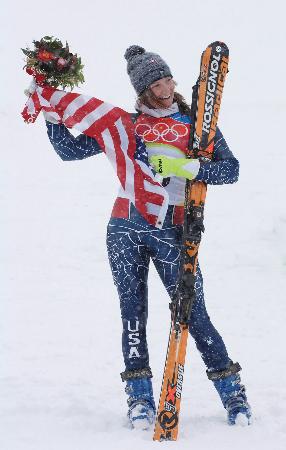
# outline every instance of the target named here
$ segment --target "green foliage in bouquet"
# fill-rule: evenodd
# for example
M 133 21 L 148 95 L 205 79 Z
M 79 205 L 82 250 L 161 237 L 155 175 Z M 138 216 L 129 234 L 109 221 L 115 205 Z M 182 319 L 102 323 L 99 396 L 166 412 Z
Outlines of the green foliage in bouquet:
M 59 86 L 72 88 L 84 82 L 84 77 L 82 72 L 83 66 L 81 62 L 81 58 L 74 54 L 70 53 L 68 43 L 64 46 L 60 40 L 51 36 L 45 36 L 39 41 L 33 41 L 34 49 L 32 50 L 28 48 L 22 50 L 26 57 L 26 63 L 24 67 L 29 74 L 36 75 L 36 80 L 40 77 L 42 82 L 56 88 Z

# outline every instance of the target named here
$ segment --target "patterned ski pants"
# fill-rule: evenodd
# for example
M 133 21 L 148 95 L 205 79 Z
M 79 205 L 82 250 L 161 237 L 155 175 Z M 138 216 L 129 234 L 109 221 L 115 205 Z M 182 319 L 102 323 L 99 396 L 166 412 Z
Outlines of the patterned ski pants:
M 146 337 L 146 327 L 148 312 L 148 288 L 147 283 L 149 264 L 151 258 L 162 281 L 170 297 L 175 289 L 179 263 L 179 259 L 182 231 L 182 226 L 172 225 L 172 216 L 170 206 L 165 220 L 163 229 L 160 230 L 150 225 L 137 213 L 136 209 L 132 207 L 130 219 L 111 218 L 107 229 L 107 245 L 109 260 L 113 275 L 114 282 L 117 288 L 120 300 L 121 315 L 123 324 L 122 345 L 124 361 L 127 370 L 149 367 L 149 358 Z M 223 340 L 211 322 L 205 307 L 202 275 L 198 265 L 197 270 L 195 287 L 196 291 L 196 299 L 193 306 L 189 330 L 193 338 L 207 368 L 214 371 L 226 369 L 230 361 Z

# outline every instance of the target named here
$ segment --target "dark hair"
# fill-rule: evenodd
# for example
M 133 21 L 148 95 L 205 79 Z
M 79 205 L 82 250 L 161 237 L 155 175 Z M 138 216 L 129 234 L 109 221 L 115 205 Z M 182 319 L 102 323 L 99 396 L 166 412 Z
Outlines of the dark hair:
M 157 104 L 159 108 L 164 108 L 164 105 L 160 101 L 154 94 L 150 88 L 148 88 L 139 96 L 138 97 L 138 104 L 141 105 L 143 104 L 152 109 L 153 107 L 150 101 L 151 100 Z M 174 101 L 177 102 L 179 110 L 182 114 L 190 115 L 191 113 L 191 109 L 189 105 L 187 103 L 184 97 L 179 93 L 175 91 L 174 94 Z

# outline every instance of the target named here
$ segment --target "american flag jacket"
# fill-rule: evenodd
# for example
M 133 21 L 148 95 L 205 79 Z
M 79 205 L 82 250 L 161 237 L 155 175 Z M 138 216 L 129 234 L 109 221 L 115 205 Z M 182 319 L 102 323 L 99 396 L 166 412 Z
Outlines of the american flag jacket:
M 218 185 L 235 183 L 239 175 L 239 163 L 230 150 L 220 130 L 217 129 L 214 145 L 214 156 L 212 161 L 201 163 L 199 172 L 195 179 L 213 185 Z M 81 160 L 102 153 L 100 146 L 95 139 L 82 134 L 75 138 L 64 125 L 51 123 L 47 121 L 46 122 L 48 136 L 53 147 L 56 152 L 63 161 L 68 161 Z M 119 193 L 118 198 L 116 199 L 112 213 L 112 217 L 124 218 L 128 218 L 131 204 L 131 202 Z M 136 150 L 135 157 L 144 160 L 148 160 L 148 156 L 144 142 L 137 137 L 136 140 Z M 183 208 L 178 207 L 174 216 L 175 224 L 181 224 L 183 219 Z
M 169 193 L 159 181 L 148 160 L 148 152 L 140 134 L 135 132 L 135 125 L 130 114 L 121 109 L 90 96 L 62 91 L 46 86 L 42 87 L 35 85 L 22 113 L 25 122 L 34 122 L 42 108 L 46 113 L 47 120 L 55 123 L 47 123 L 49 137 L 56 151 L 64 160 L 81 159 L 103 152 L 105 153 L 115 170 L 121 185 L 121 198 L 124 203 L 120 203 L 116 214 L 124 209 L 123 218 L 131 202 L 141 215 L 152 225 L 162 228 L 169 203 Z M 238 176 L 238 163 L 230 151 L 219 130 L 218 130 L 214 145 L 214 160 L 202 164 L 196 179 L 212 184 L 234 183 Z M 66 128 L 74 128 L 84 133 L 76 138 Z M 175 119 L 180 123 L 180 116 Z

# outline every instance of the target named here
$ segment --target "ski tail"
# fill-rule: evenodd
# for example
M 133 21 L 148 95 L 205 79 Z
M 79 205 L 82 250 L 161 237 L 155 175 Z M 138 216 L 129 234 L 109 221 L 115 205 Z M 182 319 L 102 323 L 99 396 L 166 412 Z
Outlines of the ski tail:
M 154 431 L 153 440 L 159 441 L 166 440 L 176 440 L 178 435 L 179 420 L 184 370 L 189 325 L 192 306 L 195 299 L 195 278 L 199 247 L 201 239 L 201 234 L 204 230 L 203 216 L 207 187 L 204 182 L 191 182 L 187 180 L 186 184 L 183 241 L 181 257 L 181 263 L 178 277 L 177 288 L 171 302 L 171 326 L 162 384 Z M 214 140 L 225 78 L 228 71 L 228 48 L 224 43 L 217 41 L 208 46 L 201 56 L 200 74 L 197 82 L 193 89 L 193 93 L 191 110 L 192 120 L 188 157 L 193 158 L 198 158 L 202 161 L 211 159 L 214 147 Z
M 188 327 L 184 325 L 180 325 L 176 328 L 172 322 L 167 353 L 159 403 L 155 425 L 153 440 L 159 441 L 168 440 L 177 440 L 178 426 L 184 370 L 186 350 L 188 334 Z

